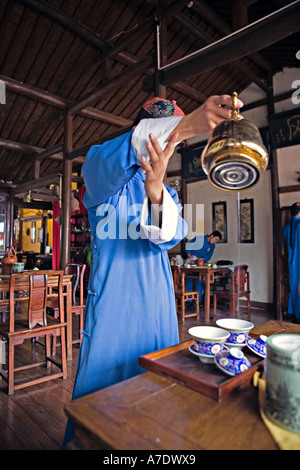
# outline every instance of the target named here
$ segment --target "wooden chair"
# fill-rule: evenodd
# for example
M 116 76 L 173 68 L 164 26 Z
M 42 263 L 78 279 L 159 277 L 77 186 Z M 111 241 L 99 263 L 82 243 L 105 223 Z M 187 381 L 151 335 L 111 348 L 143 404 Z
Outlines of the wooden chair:
M 173 273 L 174 289 L 175 293 L 176 309 L 178 309 L 178 301 L 180 301 L 181 310 L 180 311 L 180 317 L 183 324 L 185 319 L 189 317 L 196 317 L 199 321 L 199 291 L 185 291 L 185 281 L 186 277 L 185 273 L 181 271 L 180 267 L 174 267 L 173 265 L 172 269 Z M 196 304 L 196 311 L 191 313 L 186 313 L 186 302 L 193 300 Z
M 84 325 L 84 313 L 85 309 L 84 296 L 84 275 L 86 268 L 86 264 L 68 263 L 65 268 L 65 274 L 72 275 L 72 314 L 79 316 L 79 337 L 72 340 L 73 344 L 79 343 L 80 345 L 82 338 L 82 332 Z M 55 318 L 58 318 L 58 307 L 57 300 L 58 299 L 54 298 L 47 302 L 47 313 Z M 56 348 L 56 339 L 54 336 L 53 341 L 53 352 Z
M 246 313 L 249 320 L 250 318 L 250 287 L 249 272 L 247 271 L 248 267 L 247 265 L 239 265 L 234 268 L 233 274 L 230 277 L 230 281 L 228 287 L 223 290 L 212 290 L 213 294 L 213 319 L 215 320 L 216 316 L 216 312 L 217 304 L 218 299 L 223 299 L 229 302 L 229 310 L 231 315 L 236 315 L 236 312 L 238 304 L 238 299 L 242 298 L 246 298 L 247 303 L 246 306 L 246 311 L 237 313 Z
M 9 297 L 9 306 L 8 321 L 0 323 L 0 337 L 6 342 L 8 353 L 7 369 L 1 367 L 0 374 L 8 383 L 8 395 L 12 394 L 16 390 L 43 382 L 61 377 L 65 379 L 67 375 L 66 346 L 65 340 L 66 324 L 64 317 L 63 298 L 63 271 L 31 271 L 24 273 L 12 274 L 10 278 Z M 45 360 L 38 362 L 23 365 L 19 367 L 15 367 L 15 347 L 22 344 L 27 338 L 32 340 L 45 337 L 45 344 L 42 349 L 45 356 Z M 59 314 L 57 319 L 47 317 L 46 312 L 46 308 L 48 289 L 48 274 L 52 277 L 57 276 L 58 281 Z M 44 375 L 19 383 L 16 382 L 15 377 L 16 372 L 37 367 L 40 374 L 42 374 L 42 365 L 46 365 L 48 370 Z M 50 354 L 50 337 L 59 333 L 61 337 L 61 363 L 53 359 Z M 15 298 L 16 284 L 16 279 L 28 277 L 29 289 L 28 297 L 24 297 L 21 299 Z M 27 301 L 22 312 L 16 313 L 16 302 Z M 51 363 L 53 363 L 60 370 L 50 372 Z
M 7 293 L 1 293 L 0 296 L 0 322 L 5 322 L 9 312 L 9 301 Z

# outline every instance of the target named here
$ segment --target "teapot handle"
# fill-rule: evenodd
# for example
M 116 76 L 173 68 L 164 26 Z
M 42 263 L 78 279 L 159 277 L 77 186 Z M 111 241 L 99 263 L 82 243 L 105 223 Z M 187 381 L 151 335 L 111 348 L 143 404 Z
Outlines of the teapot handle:
M 232 97 L 232 114 L 231 118 L 233 119 L 237 119 L 238 118 L 237 101 L 237 92 L 233 92 Z
M 11 247 L 7 247 L 5 253 L 5 254 L 10 255 L 11 255 L 11 254 L 15 256 L 16 254 L 15 248 L 12 246 Z

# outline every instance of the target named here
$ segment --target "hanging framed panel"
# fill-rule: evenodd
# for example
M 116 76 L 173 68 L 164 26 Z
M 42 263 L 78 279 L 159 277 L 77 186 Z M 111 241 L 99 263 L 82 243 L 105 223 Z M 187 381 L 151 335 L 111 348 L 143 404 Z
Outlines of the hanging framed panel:
M 253 199 L 246 199 L 238 201 L 238 243 L 254 243 L 254 203 Z
M 222 235 L 222 239 L 217 243 L 227 243 L 227 211 L 226 202 L 214 202 L 216 203 L 212 203 L 212 225 L 213 231 L 218 230 Z

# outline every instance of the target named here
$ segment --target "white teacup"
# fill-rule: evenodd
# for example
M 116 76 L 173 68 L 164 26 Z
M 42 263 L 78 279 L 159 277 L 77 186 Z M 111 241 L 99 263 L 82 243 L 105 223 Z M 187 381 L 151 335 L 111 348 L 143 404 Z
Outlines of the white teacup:
M 226 342 L 227 345 L 232 346 L 241 346 L 239 347 L 245 346 L 250 330 L 254 327 L 253 323 L 245 320 L 232 318 L 226 318 L 222 319 L 216 320 L 216 324 L 220 327 L 225 329 L 229 331 L 230 335 Z
M 214 355 L 222 350 L 225 342 L 229 337 L 229 332 L 220 328 L 216 327 L 208 326 L 197 326 L 189 329 L 188 331 L 194 340 L 194 350 L 203 357 L 211 358 L 213 359 Z

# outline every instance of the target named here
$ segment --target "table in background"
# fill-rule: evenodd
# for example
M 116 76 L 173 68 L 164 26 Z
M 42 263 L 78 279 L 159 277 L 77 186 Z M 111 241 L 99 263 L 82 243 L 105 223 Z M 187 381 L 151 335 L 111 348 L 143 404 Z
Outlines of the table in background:
M 138 376 L 78 399 L 66 406 L 66 412 L 75 425 L 75 439 L 70 445 L 69 449 L 144 450 L 201 450 L 229 449 L 274 450 L 279 449 L 260 416 L 258 398 L 258 390 L 251 384 L 242 389 L 233 391 L 224 401 L 218 402 L 173 381 L 151 372 L 147 372 Z M 251 335 L 257 337 L 261 334 L 271 335 L 280 332 L 284 332 L 300 334 L 300 325 L 276 321 L 270 321 L 253 329 Z
M 63 294 L 66 298 L 66 308 L 65 310 L 67 326 L 66 336 L 67 354 L 67 360 L 72 360 L 72 283 L 71 281 L 72 275 L 64 275 L 63 280 L 63 286 L 66 290 Z M 0 274 L 0 293 L 4 293 L 9 292 L 9 284 L 10 274 Z M 24 274 L 24 278 L 16 279 L 15 286 L 17 290 L 21 291 L 25 291 L 29 289 L 29 283 L 28 279 Z M 50 292 L 58 286 L 58 279 L 55 275 L 54 277 L 48 276 L 48 285 Z M 18 301 L 22 301 L 23 300 L 22 296 L 15 299 Z M 54 296 L 58 294 L 53 294 Z
M 215 280 L 226 277 L 231 273 L 230 267 L 225 267 L 213 268 L 204 266 L 202 267 L 196 266 L 188 268 L 182 267 L 179 268 L 181 272 L 185 273 L 186 278 L 192 278 L 196 280 L 196 274 L 200 283 L 204 283 L 204 322 L 210 322 L 210 288 L 212 284 L 214 284 Z M 176 266 L 172 266 L 173 276 L 176 276 L 178 268 Z M 192 289 L 195 290 L 195 288 Z

